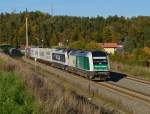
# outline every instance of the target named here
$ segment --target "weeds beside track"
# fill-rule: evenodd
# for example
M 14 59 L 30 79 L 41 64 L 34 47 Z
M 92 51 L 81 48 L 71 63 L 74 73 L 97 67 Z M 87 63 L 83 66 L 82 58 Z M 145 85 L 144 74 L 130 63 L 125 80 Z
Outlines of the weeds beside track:
M 100 107 L 96 105 L 91 102 L 85 97 L 82 96 L 78 94 L 70 88 L 67 87 L 69 86 L 65 86 L 63 85 L 67 83 L 62 83 L 64 82 L 60 80 L 56 80 L 51 77 L 52 78 L 46 78 L 48 77 L 43 76 L 43 73 L 36 73 L 41 70 L 37 69 L 34 69 L 34 67 L 30 67 L 30 65 L 25 64 L 10 58 L 4 55 L 1 55 L 5 62 L 7 61 L 7 64 L 9 64 L 9 67 L 7 67 L 7 70 L 11 70 L 12 69 L 18 72 L 25 83 L 27 88 L 34 93 L 35 97 L 39 104 L 39 108 L 38 113 L 42 114 L 46 114 L 50 113 L 55 114 L 118 114 L 118 112 L 113 110 L 112 111 L 107 109 L 106 107 Z M 50 73 L 49 73 L 46 75 L 54 75 Z M 34 71 L 36 70 L 37 72 Z
M 58 70 L 55 71 L 54 69 L 56 69 L 56 68 L 52 68 L 52 69 L 50 68 L 49 70 L 47 68 L 49 68 L 47 65 L 43 65 L 42 64 L 40 66 L 36 66 L 39 67 L 39 69 L 43 70 L 43 73 L 45 71 L 46 72 L 52 73 L 52 72 L 58 72 Z M 117 91 L 117 89 L 116 90 L 111 89 L 111 91 L 116 91 L 116 92 L 119 92 L 119 93 L 124 94 L 123 96 L 127 96 L 131 98 L 139 100 L 143 102 L 144 99 L 138 99 L 138 98 L 135 98 L 136 96 L 133 96 L 133 94 L 128 94 L 128 92 L 123 92 L 123 93 L 121 93 L 121 91 Z M 66 73 L 66 76 L 65 77 L 68 77 L 68 75 L 67 74 L 70 74 L 70 73 L 66 73 L 65 71 L 62 70 L 59 70 L 61 71 L 64 72 L 64 75 Z M 74 77 L 79 78 L 79 80 L 84 77 L 79 77 L 80 76 L 74 75 Z M 34 64 L 34 61 L 31 62 L 28 62 L 34 66 L 35 64 Z M 98 83 L 95 83 L 96 84 L 99 85 L 100 88 L 102 87 Z M 84 78 L 84 80 L 87 80 L 88 81 L 88 79 Z M 51 72 L 52 69 L 54 70 L 54 71 Z M 146 101 L 146 105 L 147 103 L 150 103 Z M 53 75 L 57 75 L 57 73 Z M 26 62 L 29 60 L 26 60 Z M 94 83 L 94 82 L 91 82 L 91 83 Z M 110 90 L 110 88 L 108 88 Z M 38 63 L 37 63 L 38 64 Z M 44 66 L 45 66 L 45 67 Z M 47 66 L 47 67 L 46 66 Z M 51 70 L 50 69 L 51 69 Z M 62 74 L 63 75 L 63 74 Z M 94 84 L 93 84 L 94 85 Z M 104 87 L 104 86 L 103 86 Z M 105 88 L 106 88 L 106 87 Z M 125 88 L 124 88 L 125 89 Z M 123 90 L 122 90 L 123 91 Z M 126 91 L 127 91 L 127 90 Z M 128 90 L 129 91 L 129 90 Z M 131 90 L 132 91 L 132 90 Z M 139 93 L 140 94 L 140 93 Z M 121 105 L 121 104 L 120 104 Z M 126 107 L 127 108 L 127 107 Z M 130 108 L 131 108 L 131 107 Z

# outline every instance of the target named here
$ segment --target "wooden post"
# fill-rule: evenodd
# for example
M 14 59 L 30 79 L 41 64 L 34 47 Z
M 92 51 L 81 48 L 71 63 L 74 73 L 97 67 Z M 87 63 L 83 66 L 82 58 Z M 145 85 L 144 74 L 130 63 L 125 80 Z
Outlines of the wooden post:
M 27 57 L 27 53 L 26 49 L 28 48 L 28 18 L 26 16 L 26 43 L 25 54 L 26 58 Z

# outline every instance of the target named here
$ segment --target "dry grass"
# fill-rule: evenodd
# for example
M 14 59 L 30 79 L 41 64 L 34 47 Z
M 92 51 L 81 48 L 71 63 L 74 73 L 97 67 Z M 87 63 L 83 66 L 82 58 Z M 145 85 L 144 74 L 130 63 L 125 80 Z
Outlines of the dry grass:
M 31 75 L 30 76 L 28 80 L 26 77 L 26 82 L 28 83 L 28 87 L 33 88 L 31 89 L 35 91 L 34 92 L 42 107 L 41 108 L 41 113 L 47 113 L 47 114 L 51 112 L 53 114 L 105 114 L 106 111 L 108 114 L 108 111 L 104 109 L 100 108 L 88 101 L 88 99 L 84 98 L 84 97 L 77 94 L 73 91 L 66 90 L 64 86 L 60 84 L 53 80 L 47 82 L 46 79 L 41 78 L 39 75 L 33 74 Z M 30 81 L 30 82 L 28 81 L 29 79 Z
M 18 72 L 17 71 L 18 68 L 16 64 L 11 62 L 12 61 L 4 61 L 0 63 L 0 114 L 39 114 L 37 110 L 35 109 L 38 109 L 36 104 L 37 104 L 36 100 L 34 99 L 33 94 L 29 92 L 25 86 L 25 84 L 19 76 L 20 76 Z M 2 59 L 6 59 L 7 58 L 2 58 L 1 54 L 0 57 L 0 62 Z
M 22 63 L 8 57 L 4 55 L 0 55 L 0 59 L 1 57 L 5 62 L 6 63 L 4 69 L 8 71 L 14 71 L 18 72 L 25 83 L 27 88 L 34 93 L 35 96 L 39 103 L 39 110 L 38 112 L 42 114 L 115 114 L 115 112 L 114 111 L 110 111 L 103 107 L 99 107 L 94 104 L 91 102 L 86 98 L 82 96 L 77 94 L 76 92 L 65 87 L 62 83 L 57 83 L 59 82 L 52 79 L 53 80 L 47 80 L 46 77 L 44 77 L 39 74 L 33 72 L 29 67 Z

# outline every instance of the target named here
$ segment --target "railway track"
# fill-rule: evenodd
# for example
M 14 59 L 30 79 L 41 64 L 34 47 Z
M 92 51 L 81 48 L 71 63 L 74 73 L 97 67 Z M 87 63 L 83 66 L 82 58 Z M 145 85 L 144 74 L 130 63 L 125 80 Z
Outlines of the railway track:
M 132 76 L 128 74 L 127 74 L 124 76 L 122 77 L 124 78 L 138 82 L 145 84 L 150 85 L 150 81 L 145 79 L 139 78 L 135 76 Z M 123 74 L 120 72 L 116 71 L 112 71 L 111 73 L 115 72 L 116 73 Z
M 125 77 L 130 80 L 131 80 L 145 84 L 150 85 L 150 81 L 142 79 L 136 78 L 134 76 L 134 78 L 130 76 Z
M 135 91 L 131 89 L 120 86 L 119 85 L 107 82 L 96 82 L 92 81 L 92 83 L 97 85 L 102 86 L 112 91 L 115 91 L 127 96 L 138 99 L 139 100 L 141 100 L 150 106 L 150 96 L 146 94 L 139 92 Z M 140 82 L 145 84 L 149 84 L 150 82 L 149 82 L 142 80 L 129 77 L 126 77 L 129 79 Z M 76 77 L 80 79 L 81 78 L 83 78 L 87 80 L 89 79 L 80 76 L 80 77 L 76 75 L 75 75 Z M 46 72 L 50 72 L 48 71 L 47 71 L 41 66 L 37 66 L 43 70 L 45 70 Z M 34 62 L 32 63 L 33 67 L 35 65 Z M 26 60 L 23 60 L 23 61 L 27 63 Z M 31 61 L 30 64 L 31 66 Z
M 149 107 L 150 105 L 150 96 L 142 93 L 140 92 L 135 91 L 131 89 L 116 85 L 116 84 L 104 82 L 99 82 L 101 83 L 97 83 L 100 85 L 108 88 L 114 91 L 114 90 L 118 92 L 122 93 L 131 97 L 133 97 L 143 101 L 147 103 L 148 103 Z

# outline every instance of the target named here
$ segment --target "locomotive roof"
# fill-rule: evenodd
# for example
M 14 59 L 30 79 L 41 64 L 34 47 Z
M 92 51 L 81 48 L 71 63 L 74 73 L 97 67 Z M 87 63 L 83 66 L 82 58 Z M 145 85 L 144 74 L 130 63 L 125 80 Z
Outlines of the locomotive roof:
M 69 53 L 71 51 L 69 49 L 61 48 L 56 48 L 53 50 L 57 51 L 65 53 L 65 52 Z
M 71 55 L 80 56 L 86 56 L 90 53 L 92 53 L 92 55 L 105 55 L 107 54 L 103 51 L 88 51 L 76 50 L 72 50 L 72 52 L 71 50 L 69 54 Z
M 86 51 L 76 50 L 72 50 L 71 52 L 70 50 L 70 55 L 73 55 L 78 56 L 76 55 L 81 56 L 87 56 L 89 52 L 90 51 Z

